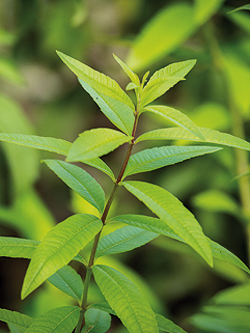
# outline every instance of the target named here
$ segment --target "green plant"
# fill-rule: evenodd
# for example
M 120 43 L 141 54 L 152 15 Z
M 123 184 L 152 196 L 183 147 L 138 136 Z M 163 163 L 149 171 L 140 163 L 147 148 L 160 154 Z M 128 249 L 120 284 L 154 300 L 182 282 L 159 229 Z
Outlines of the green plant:
M 12 332 L 80 332 L 104 333 L 109 330 L 111 319 L 110 314 L 118 316 L 129 332 L 135 333 L 142 332 L 155 333 L 160 331 L 171 332 L 185 332 L 179 327 L 161 315 L 154 312 L 139 286 L 114 267 L 103 265 L 100 258 L 105 255 L 129 251 L 147 243 L 161 234 L 189 245 L 212 268 L 214 257 L 230 263 L 250 274 L 249 270 L 243 262 L 225 248 L 206 237 L 192 213 L 175 197 L 162 187 L 144 181 L 124 180 L 129 176 L 174 164 L 198 156 L 219 151 L 220 147 L 203 145 L 195 146 L 170 145 L 144 149 L 132 154 L 133 147 L 141 142 L 149 140 L 184 140 L 217 144 L 250 150 L 250 143 L 228 134 L 196 126 L 186 115 L 170 107 L 150 104 L 185 77 L 195 64 L 195 59 L 172 64 L 156 72 L 147 82 L 148 71 L 144 76 L 141 82 L 136 74 L 115 55 L 116 60 L 131 80 L 125 89 L 134 90 L 136 98 L 135 104 L 115 81 L 70 57 L 58 52 L 61 59 L 76 75 L 84 89 L 89 93 L 105 115 L 119 130 L 104 128 L 97 128 L 85 131 L 72 143 L 59 139 L 27 135 L 0 133 L 0 140 L 45 150 L 66 156 L 66 161 L 51 159 L 43 162 L 67 185 L 96 209 L 96 214 L 74 214 L 51 229 L 41 242 L 9 237 L 0 237 L 0 256 L 21 257 L 31 259 L 24 281 L 21 295 L 23 299 L 40 286 L 44 281 L 48 280 L 59 289 L 76 300 L 78 306 L 65 306 L 48 311 L 36 319 L 5 309 L 0 309 L 0 320 L 7 322 Z M 127 214 L 109 218 L 109 212 L 114 198 L 120 186 L 144 203 L 157 217 Z M 144 133 L 137 137 L 136 132 L 141 113 L 151 112 L 174 123 L 177 127 L 158 129 Z M 117 178 L 110 168 L 100 157 L 111 152 L 126 143 L 128 147 Z M 97 169 L 108 175 L 114 184 L 111 192 L 107 197 L 101 185 L 87 172 L 72 162 L 81 162 Z M 88 304 L 88 292 L 92 274 L 106 301 L 94 304 Z M 79 262 L 87 268 L 84 283 L 78 274 L 69 264 L 73 259 Z M 102 237 L 102 233 L 108 224 L 113 224 L 116 230 Z

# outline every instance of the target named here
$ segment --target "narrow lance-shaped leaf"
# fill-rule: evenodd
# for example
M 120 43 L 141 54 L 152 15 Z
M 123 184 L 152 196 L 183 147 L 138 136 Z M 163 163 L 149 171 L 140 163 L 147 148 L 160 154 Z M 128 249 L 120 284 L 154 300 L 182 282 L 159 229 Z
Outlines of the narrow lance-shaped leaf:
M 170 320 L 159 314 L 156 314 L 156 318 L 158 325 L 160 331 L 171 333 L 188 333 L 185 331 L 180 327 L 175 324 Z
M 11 324 L 21 329 L 27 329 L 33 323 L 34 319 L 24 314 L 22 314 L 18 312 L 5 309 L 0 309 L 0 321 L 2 321 L 6 323 Z
M 108 313 L 98 309 L 93 308 L 89 308 L 85 313 L 85 325 L 82 330 L 81 333 L 104 333 L 108 331 L 110 327 L 111 323 L 111 317 Z
M 77 324 L 79 319 L 80 311 L 80 307 L 72 306 L 63 306 L 65 307 L 56 308 L 46 312 L 39 317 L 35 320 L 33 322 L 25 332 L 28 333 L 60 333 L 64 332 L 67 333 L 71 333 Z
M 166 190 L 158 186 L 147 183 L 135 181 L 131 181 L 127 182 L 123 182 L 124 187 L 140 200 L 151 210 L 174 230 L 188 244 L 198 253 L 202 256 L 205 261 L 211 266 L 213 265 L 213 260 L 210 246 L 199 224 L 190 211 L 184 207 L 180 201 Z
M 189 131 L 193 134 L 197 136 L 201 139 L 205 139 L 204 138 L 199 129 L 192 121 L 192 120 L 183 113 L 170 107 L 164 106 L 158 105 L 160 106 L 152 106 L 146 107 L 141 111 L 148 111 L 156 114 L 176 124 L 176 125 L 181 127 Z
M 155 72 L 146 85 L 142 92 L 141 101 L 141 106 L 145 106 L 159 97 L 181 80 L 183 80 L 187 73 L 192 69 L 196 62 L 196 60 L 189 60 L 185 61 L 171 64 Z
M 88 130 L 82 133 L 73 143 L 68 156 L 67 160 L 70 162 L 83 161 L 92 159 L 109 153 L 123 144 L 130 141 L 133 137 L 128 136 L 118 131 L 106 128 L 98 128 L 96 129 Z
M 108 222 L 120 222 L 149 231 L 157 233 L 171 238 L 181 242 L 186 243 L 186 241 L 175 232 L 170 226 L 160 219 L 142 215 L 122 215 L 111 218 Z M 207 237 L 207 239 L 211 247 L 213 257 L 227 262 L 234 265 L 243 270 L 250 275 L 250 270 L 238 257 L 228 250 L 219 244 L 213 241 Z
M 125 226 L 103 237 L 99 242 L 96 254 L 96 258 L 102 256 L 106 255 L 119 253 L 126 252 L 139 247 L 149 242 L 159 236 L 156 233 L 148 231 L 143 230 L 139 228 L 129 226 Z
M 16 258 L 26 258 L 30 259 L 33 255 L 37 247 L 40 243 L 41 242 L 37 241 L 12 237 L 0 237 L 0 256 Z
M 13 134 L 1 133 L 0 134 L 0 140 L 3 141 L 17 144 L 30 147 L 33 148 L 44 150 L 56 153 L 67 156 L 68 153 L 71 147 L 72 143 L 65 140 L 48 137 L 44 137 L 32 135 Z
M 115 177 L 112 171 L 109 167 L 104 161 L 99 158 L 95 158 L 90 160 L 82 161 L 83 163 L 93 167 L 103 172 L 109 176 L 113 181 L 115 181 Z
M 81 299 L 83 291 L 83 285 L 82 280 L 79 274 L 71 267 L 67 265 L 60 269 L 47 280 L 60 290 L 66 294 L 74 298 L 78 301 L 79 305 L 81 305 Z
M 248 150 L 250 150 L 250 143 L 244 140 L 229 134 L 220 132 L 215 130 L 199 127 L 199 131 L 201 132 L 205 139 L 203 140 L 199 139 L 199 138 L 188 131 L 182 128 L 173 128 L 161 129 L 148 132 L 140 136 L 136 141 L 136 143 L 146 140 L 182 140 L 195 141 L 213 143 L 233 147 Z
M 184 147 L 178 146 L 164 146 L 162 147 L 157 147 L 141 151 L 131 156 L 124 174 L 124 178 L 129 175 L 154 170 L 165 166 L 174 164 L 194 157 L 199 156 L 206 154 L 215 152 L 221 149 L 217 147 L 199 146 Z
M 157 333 L 159 332 L 155 316 L 146 299 L 139 291 L 132 281 L 131 281 L 121 273 L 110 267 L 102 265 L 93 266 L 93 271 L 94 277 L 101 291 L 111 307 L 116 313 L 130 333 Z
M 48 232 L 44 239 L 38 246 L 32 258 L 25 277 L 22 290 L 22 298 L 24 298 L 43 283 L 48 278 L 54 274 L 58 270 L 70 262 L 87 243 L 102 229 L 102 221 L 93 215 L 78 214 L 70 217 L 64 221 L 58 224 Z
M 131 80 L 131 82 L 135 84 L 136 86 L 140 86 L 140 81 L 138 76 L 131 70 L 127 64 L 126 64 L 114 54 L 113 53 L 114 58 L 121 67 L 123 70 Z
M 80 81 L 85 90 L 90 94 L 101 108 L 105 115 L 120 129 L 128 134 L 131 134 L 133 126 L 134 118 L 134 104 L 128 96 L 120 87 L 117 82 L 109 77 L 74 59 L 60 52 L 57 52 L 59 56 L 62 60 L 69 68 L 81 81 Z
M 72 189 L 88 202 L 96 208 L 102 213 L 104 209 L 105 201 L 105 193 L 100 185 L 91 175 L 81 168 L 75 165 L 70 164 L 59 160 L 46 160 L 44 161 L 49 168 L 55 172 L 59 178 L 63 181 Z

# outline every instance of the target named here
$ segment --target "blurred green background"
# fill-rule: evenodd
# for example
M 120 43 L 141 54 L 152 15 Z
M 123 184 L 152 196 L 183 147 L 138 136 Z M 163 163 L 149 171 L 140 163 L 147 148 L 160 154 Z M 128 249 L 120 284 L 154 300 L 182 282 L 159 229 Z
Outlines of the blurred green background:
M 79 84 L 76 78 L 57 57 L 55 50 L 63 52 L 114 78 L 124 89 L 128 81 L 113 58 L 112 53 L 116 54 L 141 76 L 147 71 L 153 72 L 173 62 L 197 58 L 197 64 L 186 78 L 157 101 L 183 111 L 198 125 L 234 134 L 250 141 L 249 121 L 250 91 L 250 11 L 244 10 L 228 13 L 233 9 L 247 4 L 247 1 L 233 0 L 154 1 L 148 0 L 0 0 L 0 131 L 8 133 L 32 134 L 61 138 L 72 141 L 83 131 L 95 127 L 113 127 Z M 213 271 L 187 247 L 170 239 L 159 237 L 151 243 L 133 251 L 109 259 L 112 264 L 131 275 L 134 280 L 144 278 L 143 286 L 154 309 L 168 317 L 189 332 L 223 332 L 242 333 L 250 331 L 250 289 L 245 293 L 246 299 L 235 304 L 229 302 L 230 309 L 221 308 L 217 293 L 225 289 L 249 284 L 249 278 L 246 273 L 235 267 L 216 261 Z M 247 174 L 238 181 L 233 178 L 249 170 L 247 153 L 224 148 L 222 152 L 198 158 L 152 172 L 132 177 L 150 181 L 165 188 L 180 199 L 194 214 L 208 236 L 234 253 L 247 264 L 248 258 L 248 221 L 250 201 L 249 178 Z M 0 232 L 2 236 L 13 236 L 41 240 L 50 228 L 73 213 L 88 211 L 89 207 L 71 192 L 40 160 L 57 156 L 24 147 L 0 143 Z M 20 302 L 20 291 L 28 260 L 0 258 L 0 307 L 20 311 L 35 317 L 51 308 L 73 303 L 69 298 L 47 283 L 24 301 Z M 137 213 L 150 214 L 142 205 L 121 189 L 118 193 L 111 214 Z M 142 114 L 138 131 L 142 132 L 171 125 L 149 114 Z M 117 175 L 124 152 L 122 148 L 104 158 Z M 113 186 L 109 178 L 90 167 L 85 168 L 102 184 L 108 194 Z M 118 320 L 114 320 L 110 332 L 118 333 L 127 332 L 121 328 Z M 99 300 L 99 292 L 93 284 L 89 301 Z M 156 143 L 146 143 L 147 147 Z M 170 142 L 157 142 L 166 145 Z M 2 332 L 6 329 L 3 323 Z

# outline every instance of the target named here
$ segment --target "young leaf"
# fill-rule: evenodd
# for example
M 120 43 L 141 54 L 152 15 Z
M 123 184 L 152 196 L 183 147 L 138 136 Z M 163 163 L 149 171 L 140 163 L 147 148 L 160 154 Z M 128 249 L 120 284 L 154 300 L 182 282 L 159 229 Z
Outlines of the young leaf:
M 181 237 L 170 227 L 162 220 L 157 218 L 150 217 L 142 215 L 122 215 L 111 218 L 108 222 L 120 222 L 149 231 L 157 233 L 171 238 L 181 242 L 186 243 L 186 241 Z M 210 245 L 213 257 L 234 265 L 243 270 L 250 275 L 250 270 L 238 257 L 225 248 L 219 244 L 213 241 L 207 237 L 207 239 Z
M 74 162 L 95 159 L 95 158 L 109 153 L 120 146 L 126 142 L 130 141 L 133 138 L 122 133 L 112 129 L 104 128 L 98 128 L 96 129 L 88 130 L 79 135 L 81 136 L 75 140 L 69 152 L 67 160 L 70 162 Z
M 102 110 L 109 119 L 117 126 L 117 124 L 123 128 L 122 130 L 128 131 L 128 134 L 131 134 L 134 120 L 134 104 L 128 96 L 120 87 L 117 82 L 109 77 L 70 57 L 60 52 L 57 52 L 59 56 L 62 60 L 69 68 L 81 81 L 80 81 L 83 86 L 94 98 L 97 103 L 96 96 L 97 98 L 100 93 L 100 97 L 106 105 Z M 112 104 L 110 108 L 109 106 L 110 102 Z
M 201 133 L 198 128 L 191 120 L 191 119 L 181 112 L 172 108 L 165 106 L 150 106 L 143 109 L 142 110 L 143 112 L 146 111 L 152 112 L 176 124 L 176 125 L 181 127 L 189 131 L 193 134 L 197 136 L 201 139 L 205 139 Z
M 133 112 L 128 105 L 123 103 L 118 100 L 104 94 L 100 90 L 98 92 L 85 82 L 79 78 L 79 81 L 82 86 L 91 96 L 96 103 L 97 103 L 101 110 L 112 123 L 126 134 L 130 135 L 132 132 L 134 121 L 134 117 Z
M 156 314 L 156 318 L 158 325 L 160 331 L 171 333 L 188 333 L 185 331 L 180 327 L 175 324 L 170 320 L 159 314 Z
M 125 226 L 103 237 L 99 242 L 96 254 L 96 258 L 102 256 L 110 254 L 114 254 L 129 251 L 133 249 L 141 246 L 147 243 L 157 237 L 158 237 L 158 234 L 149 231 L 145 231 L 139 228 L 134 227 L 130 226 Z
M 109 167 L 104 161 L 99 158 L 96 158 L 94 159 L 83 161 L 83 163 L 93 167 L 103 172 L 109 176 L 113 181 L 115 181 L 115 177 L 112 171 Z
M 192 69 L 196 62 L 196 60 L 189 60 L 185 61 L 171 64 L 155 72 L 146 85 L 142 92 L 141 99 L 141 106 L 145 106 L 159 97 L 181 80 L 183 80 L 186 74 Z
M 30 259 L 33 255 L 37 247 L 40 243 L 39 241 L 30 240 L 26 239 L 22 239 L 13 237 L 0 237 L 0 256 L 16 258 L 25 258 Z
M 115 311 L 112 309 L 108 303 L 108 302 L 104 301 L 106 302 L 95 303 L 91 304 L 86 308 L 88 309 L 93 308 L 101 310 L 111 314 L 116 315 Z
M 79 167 L 59 160 L 46 160 L 44 161 L 50 169 L 56 173 L 59 178 L 63 181 L 72 189 L 88 202 L 96 208 L 102 213 L 104 209 L 105 203 L 105 194 L 102 188 L 98 182 L 89 174 L 86 171 Z
M 121 320 L 124 326 L 128 329 L 130 333 L 157 333 L 159 332 L 155 316 L 147 301 L 134 284 L 134 283 L 122 274 L 114 269 L 110 267 L 102 265 L 93 266 L 93 271 L 94 277 L 101 291 L 111 307 L 116 313 Z
M 21 145 L 26 146 L 33 148 L 44 150 L 56 153 L 67 156 L 68 153 L 71 147 L 72 143 L 65 140 L 48 137 L 44 137 L 32 135 L 13 134 L 1 133 L 0 134 L 0 140 Z
M 86 244 L 101 230 L 102 226 L 101 220 L 94 216 L 90 215 L 78 214 L 70 217 L 64 221 L 58 224 L 48 232 L 43 241 L 38 246 L 32 258 L 25 277 L 22 290 L 22 299 L 29 295 L 34 290 L 42 284 L 45 280 L 51 276 L 58 270 L 69 263 Z
M 180 201 L 164 189 L 158 186 L 152 184 L 136 181 L 131 181 L 127 182 L 122 182 L 123 186 L 140 200 L 151 210 L 166 223 L 188 244 L 198 253 L 202 256 L 205 261 L 211 266 L 213 265 L 213 260 L 210 246 L 199 224 L 190 211 L 184 207 Z
M 111 316 L 106 312 L 93 308 L 89 308 L 85 313 L 85 325 L 82 330 L 81 333 L 104 333 L 108 331 L 110 327 L 111 323 Z
M 75 306 L 63 306 L 65 307 L 56 308 L 46 312 L 39 317 L 35 320 L 33 322 L 25 332 L 26 333 L 63 333 L 61 332 L 67 333 L 71 333 L 77 324 L 79 318 L 80 312 L 80 308 Z
M 250 10 L 250 4 L 246 4 L 246 5 L 241 6 L 234 9 L 228 12 L 227 14 L 230 14 L 238 11 L 245 10 Z
M 182 140 L 195 141 L 213 143 L 233 147 L 248 150 L 250 150 L 250 143 L 244 140 L 229 134 L 201 127 L 199 127 L 199 130 L 204 137 L 204 140 L 199 139 L 199 138 L 188 131 L 182 128 L 171 128 L 155 130 L 146 133 L 141 135 L 136 141 L 136 143 L 146 140 Z
M 113 55 L 114 58 L 121 67 L 123 70 L 131 80 L 131 82 L 135 84 L 136 87 L 140 86 L 140 81 L 138 76 L 131 70 L 127 64 L 126 64 L 114 54 Z
M 79 305 L 81 305 L 81 299 L 83 291 L 83 285 L 82 280 L 80 276 L 74 269 L 67 265 L 60 269 L 48 279 L 49 282 L 62 291 L 66 294 L 74 298 L 78 301 Z
M 199 156 L 210 153 L 215 152 L 221 149 L 216 147 L 200 146 L 183 147 L 179 146 L 164 146 L 162 147 L 157 147 L 143 150 L 131 156 L 124 174 L 124 178 L 130 175 L 138 173 L 143 172 L 154 170 L 165 166 L 174 164 L 194 157 Z
M 31 324 L 33 323 L 34 319 L 24 314 L 22 314 L 18 312 L 5 309 L 0 309 L 0 321 L 2 321 L 6 323 L 11 324 L 21 329 L 28 329 Z

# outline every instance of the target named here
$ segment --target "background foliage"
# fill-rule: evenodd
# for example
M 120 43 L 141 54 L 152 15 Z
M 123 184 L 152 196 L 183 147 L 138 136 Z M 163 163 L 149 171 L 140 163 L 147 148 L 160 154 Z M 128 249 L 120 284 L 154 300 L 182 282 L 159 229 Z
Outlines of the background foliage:
M 114 78 L 124 89 L 128 81 L 111 55 L 114 53 L 124 60 L 140 75 L 150 68 L 151 73 L 171 62 L 197 58 L 197 64 L 187 78 L 187 82 L 181 82 L 161 98 L 160 102 L 184 111 L 197 125 L 219 130 L 250 139 L 249 127 L 250 85 L 250 20 L 249 11 L 239 11 L 229 14 L 230 10 L 246 4 L 246 1 L 230 0 L 157 1 L 145 0 L 46 0 L 1 0 L 0 8 L 0 131 L 4 132 L 58 137 L 73 141 L 81 131 L 94 127 L 112 127 L 74 77 L 56 55 L 55 50 L 63 52 Z M 189 332 L 214 332 L 211 322 L 223 332 L 249 332 L 242 324 L 249 314 L 250 297 L 249 278 L 245 272 L 217 261 L 214 270 L 205 265 L 193 252 L 180 243 L 159 237 L 149 244 L 131 252 L 115 256 L 112 264 L 121 271 L 128 270 L 134 280 L 144 277 L 147 285 L 143 286 L 155 310 L 165 314 Z M 249 170 L 247 155 L 224 147 L 223 152 L 188 161 L 140 176 L 164 187 L 180 199 L 195 215 L 209 237 L 227 248 L 247 263 L 248 259 L 247 237 L 248 232 L 246 221 L 249 217 L 250 194 L 248 173 L 238 181 L 233 178 Z M 54 224 L 66 218 L 73 212 L 89 212 L 89 206 L 76 196 L 39 161 L 51 157 L 51 154 L 9 144 L 0 144 L 0 235 L 19 236 L 40 241 Z M 20 297 L 21 284 L 28 264 L 27 260 L 0 258 L 0 306 L 35 316 L 57 306 L 73 304 L 69 298 L 47 283 L 21 304 Z M 147 213 L 140 203 L 120 190 L 118 199 L 124 205 L 116 204 L 114 210 L 117 215 L 127 213 L 127 206 L 132 213 Z M 149 114 L 144 119 L 142 132 L 159 126 L 159 119 Z M 245 303 L 233 302 L 235 289 L 227 289 L 225 293 L 220 293 L 224 288 L 247 288 L 239 291 L 246 295 Z M 104 159 L 115 168 L 116 161 L 111 153 Z M 93 285 L 92 296 L 94 301 L 99 299 L 98 291 Z M 114 322 L 112 332 L 123 332 L 118 323 Z M 101 180 L 111 190 L 112 184 L 107 177 Z M 236 306 L 225 311 L 225 304 Z M 124 151 L 120 149 L 118 153 L 122 160 Z M 101 179 L 101 175 L 96 171 L 95 178 Z M 91 167 L 86 169 L 93 174 Z M 222 306 L 215 309 L 215 304 Z

